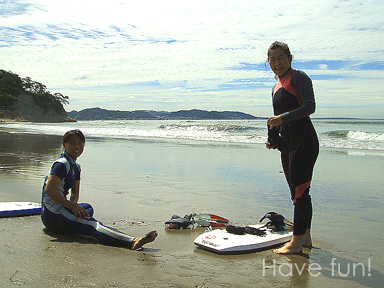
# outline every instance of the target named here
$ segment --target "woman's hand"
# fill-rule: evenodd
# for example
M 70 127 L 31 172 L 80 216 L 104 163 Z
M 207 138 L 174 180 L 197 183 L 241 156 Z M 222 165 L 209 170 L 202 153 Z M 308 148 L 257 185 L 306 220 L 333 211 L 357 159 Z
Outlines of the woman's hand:
M 277 148 L 268 142 L 265 142 L 266 148 L 270 150 L 271 149 L 275 149 Z
M 268 125 L 269 125 L 271 129 L 275 127 L 280 126 L 282 123 L 283 125 L 283 119 L 282 121 L 281 115 L 277 115 L 279 116 L 273 116 L 268 119 L 267 124 Z

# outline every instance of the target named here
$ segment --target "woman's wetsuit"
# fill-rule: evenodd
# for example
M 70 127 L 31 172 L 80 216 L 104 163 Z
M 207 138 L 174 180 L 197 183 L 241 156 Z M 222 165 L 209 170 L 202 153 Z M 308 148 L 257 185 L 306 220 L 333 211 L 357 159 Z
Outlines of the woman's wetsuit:
M 283 76 L 279 77 L 279 82 L 274 86 L 272 94 L 273 102 L 274 115 L 281 115 L 284 124 L 268 130 L 268 142 L 277 148 L 281 151 L 281 160 L 285 176 L 291 191 L 291 196 L 295 206 L 294 211 L 294 235 L 304 235 L 306 229 L 310 229 L 312 217 L 312 204 L 309 192 L 314 167 L 319 151 L 319 145 L 317 135 L 309 116 L 315 111 L 315 102 L 313 89 L 311 79 L 302 71 L 292 69 Z

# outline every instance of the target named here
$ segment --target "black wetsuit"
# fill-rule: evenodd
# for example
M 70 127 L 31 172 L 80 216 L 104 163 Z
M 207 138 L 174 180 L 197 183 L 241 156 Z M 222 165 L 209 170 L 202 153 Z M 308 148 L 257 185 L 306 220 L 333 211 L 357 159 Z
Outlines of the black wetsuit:
M 312 217 L 312 204 L 309 192 L 314 167 L 319 151 L 319 145 L 317 135 L 309 116 L 315 111 L 315 102 L 311 79 L 302 71 L 292 69 L 283 76 L 279 77 L 279 81 L 274 87 L 272 91 L 274 115 L 282 115 L 283 124 L 272 129 L 268 129 L 268 142 L 280 150 L 283 169 L 291 192 L 291 196 L 295 206 L 294 213 L 294 235 L 304 235 L 306 229 L 310 229 Z

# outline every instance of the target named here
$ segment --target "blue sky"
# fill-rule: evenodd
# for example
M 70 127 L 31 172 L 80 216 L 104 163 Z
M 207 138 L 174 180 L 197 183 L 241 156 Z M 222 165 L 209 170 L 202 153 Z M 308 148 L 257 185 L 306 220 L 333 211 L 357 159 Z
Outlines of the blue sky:
M 141 1 L 126 1 L 114 0 L 102 1 L 0 0 L 0 68 L 45 84 L 52 93 L 60 92 L 70 97 L 70 104 L 65 107 L 67 111 L 96 107 L 108 109 L 129 110 L 141 109 L 174 111 L 182 109 L 231 110 L 242 111 L 257 116 L 270 116 L 272 112 L 270 92 L 275 82 L 273 74 L 265 64 L 267 48 L 275 40 L 287 42 L 294 56 L 293 67 L 305 71 L 313 80 L 317 105 L 317 110 L 314 117 L 349 117 L 384 118 L 384 16 L 384 2 L 380 0 L 328 0 L 318 1 L 278 0 L 263 1 L 249 0 Z

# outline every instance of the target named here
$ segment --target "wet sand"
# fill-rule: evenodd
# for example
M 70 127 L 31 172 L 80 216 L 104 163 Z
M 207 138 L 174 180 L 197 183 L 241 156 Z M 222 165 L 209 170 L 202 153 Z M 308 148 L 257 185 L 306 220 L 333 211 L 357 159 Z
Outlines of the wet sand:
M 164 222 L 174 214 L 182 215 L 194 212 L 210 212 L 227 217 L 235 224 L 255 224 L 265 212 L 276 211 L 291 219 L 293 207 L 289 200 L 288 189 L 281 171 L 278 154 L 257 145 L 238 145 L 176 141 L 99 139 L 87 139 L 85 152 L 79 159 L 83 169 L 81 195 L 81 201 L 92 203 L 95 209 L 95 217 L 105 224 L 133 235 L 142 235 L 153 229 L 159 230 L 159 237 L 142 251 L 133 251 L 101 245 L 90 239 L 52 234 L 45 231 L 38 216 L 0 219 L 0 287 L 325 287 L 380 287 L 384 282 L 382 209 L 384 202 L 382 191 L 384 186 L 382 157 L 352 154 L 348 151 L 322 150 L 316 167 L 312 190 L 314 205 L 313 238 L 316 249 L 304 249 L 305 255 L 279 256 L 268 250 L 242 255 L 217 255 L 197 248 L 193 243 L 194 238 L 203 232 L 203 228 L 178 231 L 164 229 Z M 0 130 L 0 201 L 39 201 L 43 179 L 52 162 L 61 152 L 59 136 L 12 134 Z

